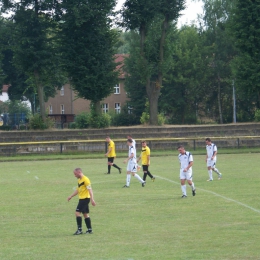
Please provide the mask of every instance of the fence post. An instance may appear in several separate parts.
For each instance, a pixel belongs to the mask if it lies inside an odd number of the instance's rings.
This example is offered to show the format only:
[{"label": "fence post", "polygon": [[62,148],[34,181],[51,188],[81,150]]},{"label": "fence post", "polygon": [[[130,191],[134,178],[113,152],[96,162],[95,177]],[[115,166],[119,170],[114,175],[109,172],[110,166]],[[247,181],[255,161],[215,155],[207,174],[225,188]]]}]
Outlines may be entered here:
[{"label": "fence post", "polygon": [[237,147],[239,150],[240,146],[240,140],[241,139],[237,138]]},{"label": "fence post", "polygon": [[194,139],[193,142],[193,146],[195,152],[196,149],[196,140]]},{"label": "fence post", "polygon": [[60,152],[62,155],[63,149],[63,143],[60,143]]},{"label": "fence post", "polygon": [[151,145],[152,147],[152,142],[150,140],[149,142],[149,146],[150,150],[152,148]]}]

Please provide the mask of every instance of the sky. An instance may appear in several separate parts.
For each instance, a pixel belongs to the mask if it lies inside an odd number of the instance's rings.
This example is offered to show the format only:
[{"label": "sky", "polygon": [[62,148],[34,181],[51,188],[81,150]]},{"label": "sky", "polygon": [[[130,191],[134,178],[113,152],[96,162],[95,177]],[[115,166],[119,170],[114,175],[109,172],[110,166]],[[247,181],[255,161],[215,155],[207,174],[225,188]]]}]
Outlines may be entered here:
[{"label": "sky", "polygon": [[[191,0],[187,0],[186,3],[186,9],[181,13],[183,14],[179,19],[178,23],[178,27],[181,27],[182,25],[189,24],[187,25],[191,24],[191,22],[197,19],[197,14],[201,14],[202,12],[202,2],[199,0],[198,0],[195,2]],[[118,0],[118,4],[117,5],[116,10],[119,10],[124,2],[126,0]]]}]

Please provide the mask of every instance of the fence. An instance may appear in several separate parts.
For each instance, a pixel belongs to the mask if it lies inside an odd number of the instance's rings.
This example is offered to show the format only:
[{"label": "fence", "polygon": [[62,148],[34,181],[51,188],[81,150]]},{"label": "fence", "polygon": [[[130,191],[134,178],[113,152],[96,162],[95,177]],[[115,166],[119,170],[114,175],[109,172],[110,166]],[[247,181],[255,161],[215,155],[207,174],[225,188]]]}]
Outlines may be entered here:
[{"label": "fence", "polygon": [[[69,141],[50,141],[28,142],[0,143],[0,155],[5,156],[10,156],[31,154],[68,153],[105,152],[107,151],[107,143],[102,140],[71,140]],[[195,150],[201,148],[205,148],[205,140],[200,138],[148,138],[146,140],[149,147],[153,150],[176,150],[179,144],[184,145],[187,150]],[[231,148],[238,149],[242,147],[260,147],[260,136],[242,136],[238,137],[215,137],[211,139],[217,144],[218,148]],[[115,145],[118,152],[127,150],[126,139],[114,139]],[[141,146],[141,140],[136,138],[137,148],[140,152]]]}]

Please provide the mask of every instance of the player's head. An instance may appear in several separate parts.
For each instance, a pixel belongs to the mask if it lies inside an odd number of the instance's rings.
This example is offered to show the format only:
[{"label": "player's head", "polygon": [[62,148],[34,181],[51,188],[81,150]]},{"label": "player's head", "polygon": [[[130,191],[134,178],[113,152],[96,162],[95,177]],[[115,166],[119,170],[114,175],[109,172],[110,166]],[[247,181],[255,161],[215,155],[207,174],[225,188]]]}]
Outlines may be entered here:
[{"label": "player's head", "polygon": [[143,140],[141,141],[142,147],[146,147],[146,145],[147,145],[145,140]]},{"label": "player's head", "polygon": [[83,175],[82,170],[81,168],[75,168],[73,172],[75,177],[78,178],[79,178]]},{"label": "player's head", "polygon": [[206,138],[206,140],[205,138],[206,144],[211,144],[211,139],[210,138]]},{"label": "player's head", "polygon": [[106,142],[110,142],[111,138],[110,140],[110,136],[106,136],[106,140],[105,138]]},{"label": "player's head", "polygon": [[127,144],[128,146],[132,145],[133,141],[131,138],[128,138],[127,140]]},{"label": "player's head", "polygon": [[132,139],[132,136],[128,134],[127,137],[127,139]]},{"label": "player's head", "polygon": [[179,145],[177,149],[181,154],[184,154],[185,153],[185,149],[183,145]]}]

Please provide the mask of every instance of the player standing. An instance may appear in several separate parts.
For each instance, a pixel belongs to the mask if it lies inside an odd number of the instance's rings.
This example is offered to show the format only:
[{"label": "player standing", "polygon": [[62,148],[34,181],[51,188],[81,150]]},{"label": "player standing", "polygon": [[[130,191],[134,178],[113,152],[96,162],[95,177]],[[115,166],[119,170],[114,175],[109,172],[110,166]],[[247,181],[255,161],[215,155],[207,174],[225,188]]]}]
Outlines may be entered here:
[{"label": "player standing", "polygon": [[133,145],[132,146],[133,140],[131,139],[127,139],[127,144],[129,148],[128,155],[128,157],[125,161],[124,159],[124,163],[128,163],[127,166],[127,170],[126,185],[123,186],[123,188],[127,188],[130,186],[131,174],[136,178],[142,183],[142,186],[143,188],[146,182],[142,180],[140,176],[136,173],[137,171],[136,153],[136,151]]},{"label": "player standing", "polygon": [[121,172],[121,168],[119,167],[115,164],[114,165],[114,160],[116,156],[115,148],[115,144],[114,143],[110,138],[109,136],[106,137],[106,141],[108,144],[108,150],[106,154],[105,155],[108,159],[108,163],[107,161],[108,167],[108,172],[104,174],[110,174],[111,166],[112,166],[118,169],[120,174]]},{"label": "player standing", "polygon": [[146,141],[143,140],[141,143],[142,145],[142,150],[141,154],[138,159],[137,162],[139,162],[140,158],[142,162],[143,174],[144,172],[143,179],[145,182],[146,180],[147,175],[151,178],[152,182],[153,180],[154,182],[155,178],[150,172],[148,169],[148,168],[150,165],[150,149],[147,145]]},{"label": "player standing", "polygon": [[207,150],[206,160],[209,177],[210,178],[206,181],[213,181],[213,179],[212,170],[218,174],[218,179],[220,180],[222,177],[222,175],[216,167],[217,156],[217,146],[213,143],[212,143],[210,138],[206,138],[206,152]]},{"label": "player standing", "polygon": [[77,189],[73,192],[73,194],[68,197],[67,200],[70,201],[72,197],[76,196],[78,194],[79,198],[79,202],[77,206],[75,214],[76,216],[76,220],[78,228],[74,235],[79,235],[83,233],[82,230],[82,220],[81,213],[82,213],[85,219],[85,223],[87,228],[86,234],[90,234],[94,233],[92,231],[91,220],[89,216],[89,201],[94,207],[96,204],[94,198],[93,192],[91,186],[90,180],[85,176],[84,175],[81,168],[76,168],[73,172],[75,177],[78,179],[78,185]]},{"label": "player standing", "polygon": [[192,195],[195,196],[196,194],[196,190],[193,182],[192,181],[192,173],[193,157],[191,153],[187,151],[185,151],[184,146],[180,145],[178,148],[179,153],[180,153],[178,157],[180,164],[180,176],[182,195],[183,193],[182,198],[187,198],[186,187],[185,181],[187,181],[190,186],[192,190]]}]

